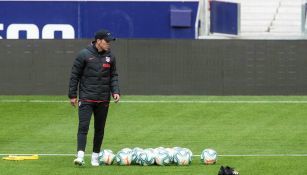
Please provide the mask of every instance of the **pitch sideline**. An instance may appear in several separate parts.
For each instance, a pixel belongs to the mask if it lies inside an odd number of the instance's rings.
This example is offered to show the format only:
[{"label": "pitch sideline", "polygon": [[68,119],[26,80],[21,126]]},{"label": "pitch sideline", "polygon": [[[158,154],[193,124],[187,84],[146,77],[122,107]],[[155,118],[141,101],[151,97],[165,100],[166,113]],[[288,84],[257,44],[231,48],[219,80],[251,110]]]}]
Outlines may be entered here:
[{"label": "pitch sideline", "polygon": [[[123,100],[119,102],[122,103],[186,103],[213,103],[230,103],[234,104],[237,103],[256,104],[307,104],[307,101],[306,101],[292,100],[294,101],[288,100],[287,101],[279,100],[280,101],[274,100],[270,101],[270,100],[244,100]],[[69,103],[69,101],[67,100],[0,100],[0,103]]]}]

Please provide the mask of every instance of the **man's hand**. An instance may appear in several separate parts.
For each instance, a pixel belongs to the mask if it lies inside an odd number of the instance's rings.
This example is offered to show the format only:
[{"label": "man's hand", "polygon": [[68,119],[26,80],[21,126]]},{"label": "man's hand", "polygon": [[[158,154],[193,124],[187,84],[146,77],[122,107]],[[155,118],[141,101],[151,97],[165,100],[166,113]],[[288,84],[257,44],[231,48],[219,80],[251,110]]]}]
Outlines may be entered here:
[{"label": "man's hand", "polygon": [[115,103],[119,102],[120,98],[120,95],[118,94],[113,94],[113,98]]},{"label": "man's hand", "polygon": [[78,106],[77,105],[77,98],[71,98],[70,101],[71,105],[74,107]]}]

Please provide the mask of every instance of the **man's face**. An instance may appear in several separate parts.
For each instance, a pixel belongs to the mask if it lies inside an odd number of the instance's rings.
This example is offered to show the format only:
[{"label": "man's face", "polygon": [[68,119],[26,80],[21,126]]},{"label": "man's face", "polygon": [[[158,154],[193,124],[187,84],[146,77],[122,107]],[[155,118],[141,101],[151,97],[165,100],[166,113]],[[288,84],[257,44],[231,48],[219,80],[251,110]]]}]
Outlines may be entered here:
[{"label": "man's face", "polygon": [[110,42],[105,41],[107,40],[101,39],[97,39],[97,46],[102,50],[108,51],[110,48]]}]

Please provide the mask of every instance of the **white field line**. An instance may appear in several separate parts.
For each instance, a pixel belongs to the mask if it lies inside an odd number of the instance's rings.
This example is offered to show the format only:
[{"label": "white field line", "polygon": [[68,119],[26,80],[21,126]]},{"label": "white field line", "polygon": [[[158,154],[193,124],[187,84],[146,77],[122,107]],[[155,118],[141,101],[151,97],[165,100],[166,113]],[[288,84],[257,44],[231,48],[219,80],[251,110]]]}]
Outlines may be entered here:
[{"label": "white field line", "polygon": [[[244,100],[123,100],[119,102],[122,103],[185,103],[183,104],[192,103],[243,103],[250,104],[274,104],[278,103],[283,104],[307,104],[307,101],[301,100],[303,101],[295,100],[284,100],[286,101],[281,100],[277,101],[278,100],[273,101],[275,100],[270,101],[270,100]],[[0,100],[0,103],[69,103],[69,101],[67,100]]]},{"label": "white field line", "polygon": [[[220,157],[307,157],[307,154],[228,154],[226,155],[217,155]],[[76,154],[0,154],[0,156],[16,155],[21,156],[37,155],[42,156],[76,156]],[[200,157],[200,155],[192,155],[195,157]],[[91,154],[85,154],[85,156],[91,156]]]}]

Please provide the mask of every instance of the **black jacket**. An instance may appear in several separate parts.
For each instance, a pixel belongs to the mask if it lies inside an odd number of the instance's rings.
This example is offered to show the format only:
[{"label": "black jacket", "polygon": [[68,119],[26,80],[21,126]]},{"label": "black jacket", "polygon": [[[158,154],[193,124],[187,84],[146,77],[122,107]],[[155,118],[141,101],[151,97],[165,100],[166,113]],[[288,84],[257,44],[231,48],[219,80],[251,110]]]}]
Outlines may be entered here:
[{"label": "black jacket", "polygon": [[116,94],[120,94],[118,82],[118,75],[116,71],[116,63],[115,58],[110,51],[103,52],[99,52],[96,48],[93,43],[86,48],[80,51],[78,55],[73,64],[70,79],[69,85],[69,89],[68,98],[77,98],[77,89],[79,89],[79,99],[85,100],[110,101],[110,97],[111,93]]}]

